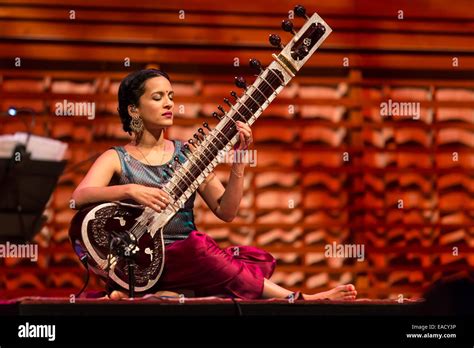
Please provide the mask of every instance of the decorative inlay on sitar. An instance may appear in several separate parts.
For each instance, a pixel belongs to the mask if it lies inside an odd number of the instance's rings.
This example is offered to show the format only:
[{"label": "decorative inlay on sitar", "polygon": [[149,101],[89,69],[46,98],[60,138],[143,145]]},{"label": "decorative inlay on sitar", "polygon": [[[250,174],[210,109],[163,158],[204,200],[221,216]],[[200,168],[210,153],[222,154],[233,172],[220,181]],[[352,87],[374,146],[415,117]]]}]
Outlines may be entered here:
[{"label": "decorative inlay on sitar", "polygon": [[[165,260],[162,229],[212,171],[222,157],[239,141],[235,121],[243,121],[251,126],[312,55],[331,32],[330,28],[316,12],[309,18],[303,6],[295,6],[295,15],[306,19],[306,24],[296,33],[290,20],[283,20],[282,29],[293,34],[293,38],[286,46],[282,46],[280,37],[274,34],[270,35],[270,44],[281,49],[280,54],[273,54],[273,62],[264,70],[258,60],[252,59],[249,64],[260,72],[252,85],[247,85],[242,77],[236,78],[237,86],[245,89],[243,95],[239,97],[235,92],[230,93],[236,100],[234,105],[225,99],[231,110],[226,112],[221,106],[222,115],[213,114],[221,120],[212,131],[207,123],[202,124],[206,131],[201,127],[189,143],[194,147],[192,151],[189,145],[185,145],[184,153],[187,159],[172,172],[172,177],[162,188],[171,197],[171,202],[164,211],[158,213],[150,208],[124,202],[112,202],[93,205],[80,210],[73,219],[70,230],[70,238],[76,250],[83,249],[88,257],[88,263],[95,272],[105,279],[124,289],[128,289],[133,278],[136,292],[145,292],[155,285],[161,276]],[[135,265],[132,278],[129,263],[131,256]],[[116,263],[110,264],[111,256],[116,256]]]}]

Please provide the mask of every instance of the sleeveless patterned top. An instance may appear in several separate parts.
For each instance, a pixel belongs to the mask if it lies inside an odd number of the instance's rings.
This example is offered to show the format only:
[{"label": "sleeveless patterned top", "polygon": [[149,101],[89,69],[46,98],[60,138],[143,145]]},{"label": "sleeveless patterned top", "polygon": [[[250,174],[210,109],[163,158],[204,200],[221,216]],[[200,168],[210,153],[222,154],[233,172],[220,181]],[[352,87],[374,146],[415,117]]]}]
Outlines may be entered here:
[{"label": "sleeveless patterned top", "polygon": [[[162,165],[158,165],[154,166],[145,164],[134,158],[126,151],[124,147],[120,146],[113,147],[117,152],[120,159],[122,171],[121,175],[115,174],[111,181],[120,184],[129,184],[131,183],[160,188],[171,178],[164,169],[170,163],[175,170],[177,164],[173,157],[178,156],[181,163],[187,159],[181,151],[182,146],[182,142],[177,140],[173,140],[175,149],[172,160]],[[193,210],[196,193],[195,191],[192,196],[186,201],[183,208],[180,209],[165,226],[163,230],[164,241],[166,245],[178,240],[186,239],[191,232],[196,229],[194,222],[194,217]]]}]

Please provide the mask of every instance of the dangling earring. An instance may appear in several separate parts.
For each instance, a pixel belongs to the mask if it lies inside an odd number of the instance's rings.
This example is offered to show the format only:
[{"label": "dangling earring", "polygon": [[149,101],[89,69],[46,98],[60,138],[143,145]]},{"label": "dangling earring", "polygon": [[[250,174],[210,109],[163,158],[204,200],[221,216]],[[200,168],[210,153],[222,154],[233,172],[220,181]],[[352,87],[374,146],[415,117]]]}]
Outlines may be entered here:
[{"label": "dangling earring", "polygon": [[142,119],[139,117],[132,117],[132,119],[130,123],[130,127],[133,132],[137,134],[139,134],[143,131],[144,125]]}]

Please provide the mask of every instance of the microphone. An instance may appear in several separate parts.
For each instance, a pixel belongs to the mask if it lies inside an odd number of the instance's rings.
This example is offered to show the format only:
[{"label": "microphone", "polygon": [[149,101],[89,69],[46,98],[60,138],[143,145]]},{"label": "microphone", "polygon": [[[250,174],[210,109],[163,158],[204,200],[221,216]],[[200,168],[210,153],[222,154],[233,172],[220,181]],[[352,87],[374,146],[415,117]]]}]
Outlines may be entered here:
[{"label": "microphone", "polygon": [[19,108],[14,106],[10,106],[6,111],[0,113],[0,116],[7,116],[12,117],[24,115],[31,115],[33,119],[32,122],[33,127],[34,125],[34,119],[36,112],[31,108],[25,108],[21,107]]},{"label": "microphone", "polygon": [[7,115],[12,116],[16,116],[17,114],[17,109],[13,107],[10,107],[7,111]]},{"label": "microphone", "polygon": [[6,112],[1,112],[0,115],[1,116],[13,117],[25,115],[31,115],[32,119],[29,125],[23,117],[20,118],[24,124],[27,131],[27,137],[26,142],[24,146],[20,146],[17,150],[24,155],[28,155],[27,150],[32,130],[35,125],[35,117],[36,113],[34,109],[28,108],[18,108],[14,106],[10,106]]}]

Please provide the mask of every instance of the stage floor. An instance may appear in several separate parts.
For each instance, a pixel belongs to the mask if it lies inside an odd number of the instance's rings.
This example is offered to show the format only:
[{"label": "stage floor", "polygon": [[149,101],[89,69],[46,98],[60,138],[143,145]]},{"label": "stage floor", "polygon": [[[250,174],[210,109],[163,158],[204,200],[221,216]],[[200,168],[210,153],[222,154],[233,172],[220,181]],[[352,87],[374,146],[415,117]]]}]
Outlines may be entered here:
[{"label": "stage floor", "polygon": [[360,299],[353,301],[331,301],[327,300],[309,301],[297,301],[290,303],[286,300],[275,299],[265,300],[244,300],[212,297],[196,298],[163,298],[151,296],[146,298],[116,300],[102,299],[76,299],[72,303],[69,298],[28,297],[0,301],[0,315],[39,316],[101,316],[105,315],[120,316],[141,316],[145,315],[160,316],[201,316],[205,315],[218,316],[292,316],[296,315],[327,316],[350,315],[354,316],[365,315],[416,315],[421,313],[423,300],[405,300],[404,304],[393,300],[380,300]]},{"label": "stage floor", "polygon": [[66,297],[26,297],[0,301],[0,324],[3,342],[21,347],[30,342],[36,346],[37,341],[19,337],[19,328],[55,330],[56,336],[53,340],[63,346],[88,346],[92,343],[102,346],[106,344],[125,344],[138,348],[137,343],[150,343],[147,347],[156,346],[156,342],[191,346],[216,344],[221,347],[223,342],[246,345],[250,342],[261,344],[284,344],[289,347],[296,347],[298,343],[309,343],[313,346],[328,342],[354,346],[354,343],[375,344],[386,343],[405,344],[415,342],[406,337],[408,333],[420,333],[413,326],[441,324],[449,329],[431,330],[436,333],[455,333],[457,338],[442,341],[449,344],[471,342],[473,318],[437,317],[430,315],[431,309],[424,300],[406,300],[403,304],[393,300],[380,300],[360,299],[352,301],[297,301],[290,303],[286,300],[256,300],[248,301],[214,297],[198,298],[163,298],[152,296],[145,298],[115,300],[103,299],[76,299],[73,304]]}]

